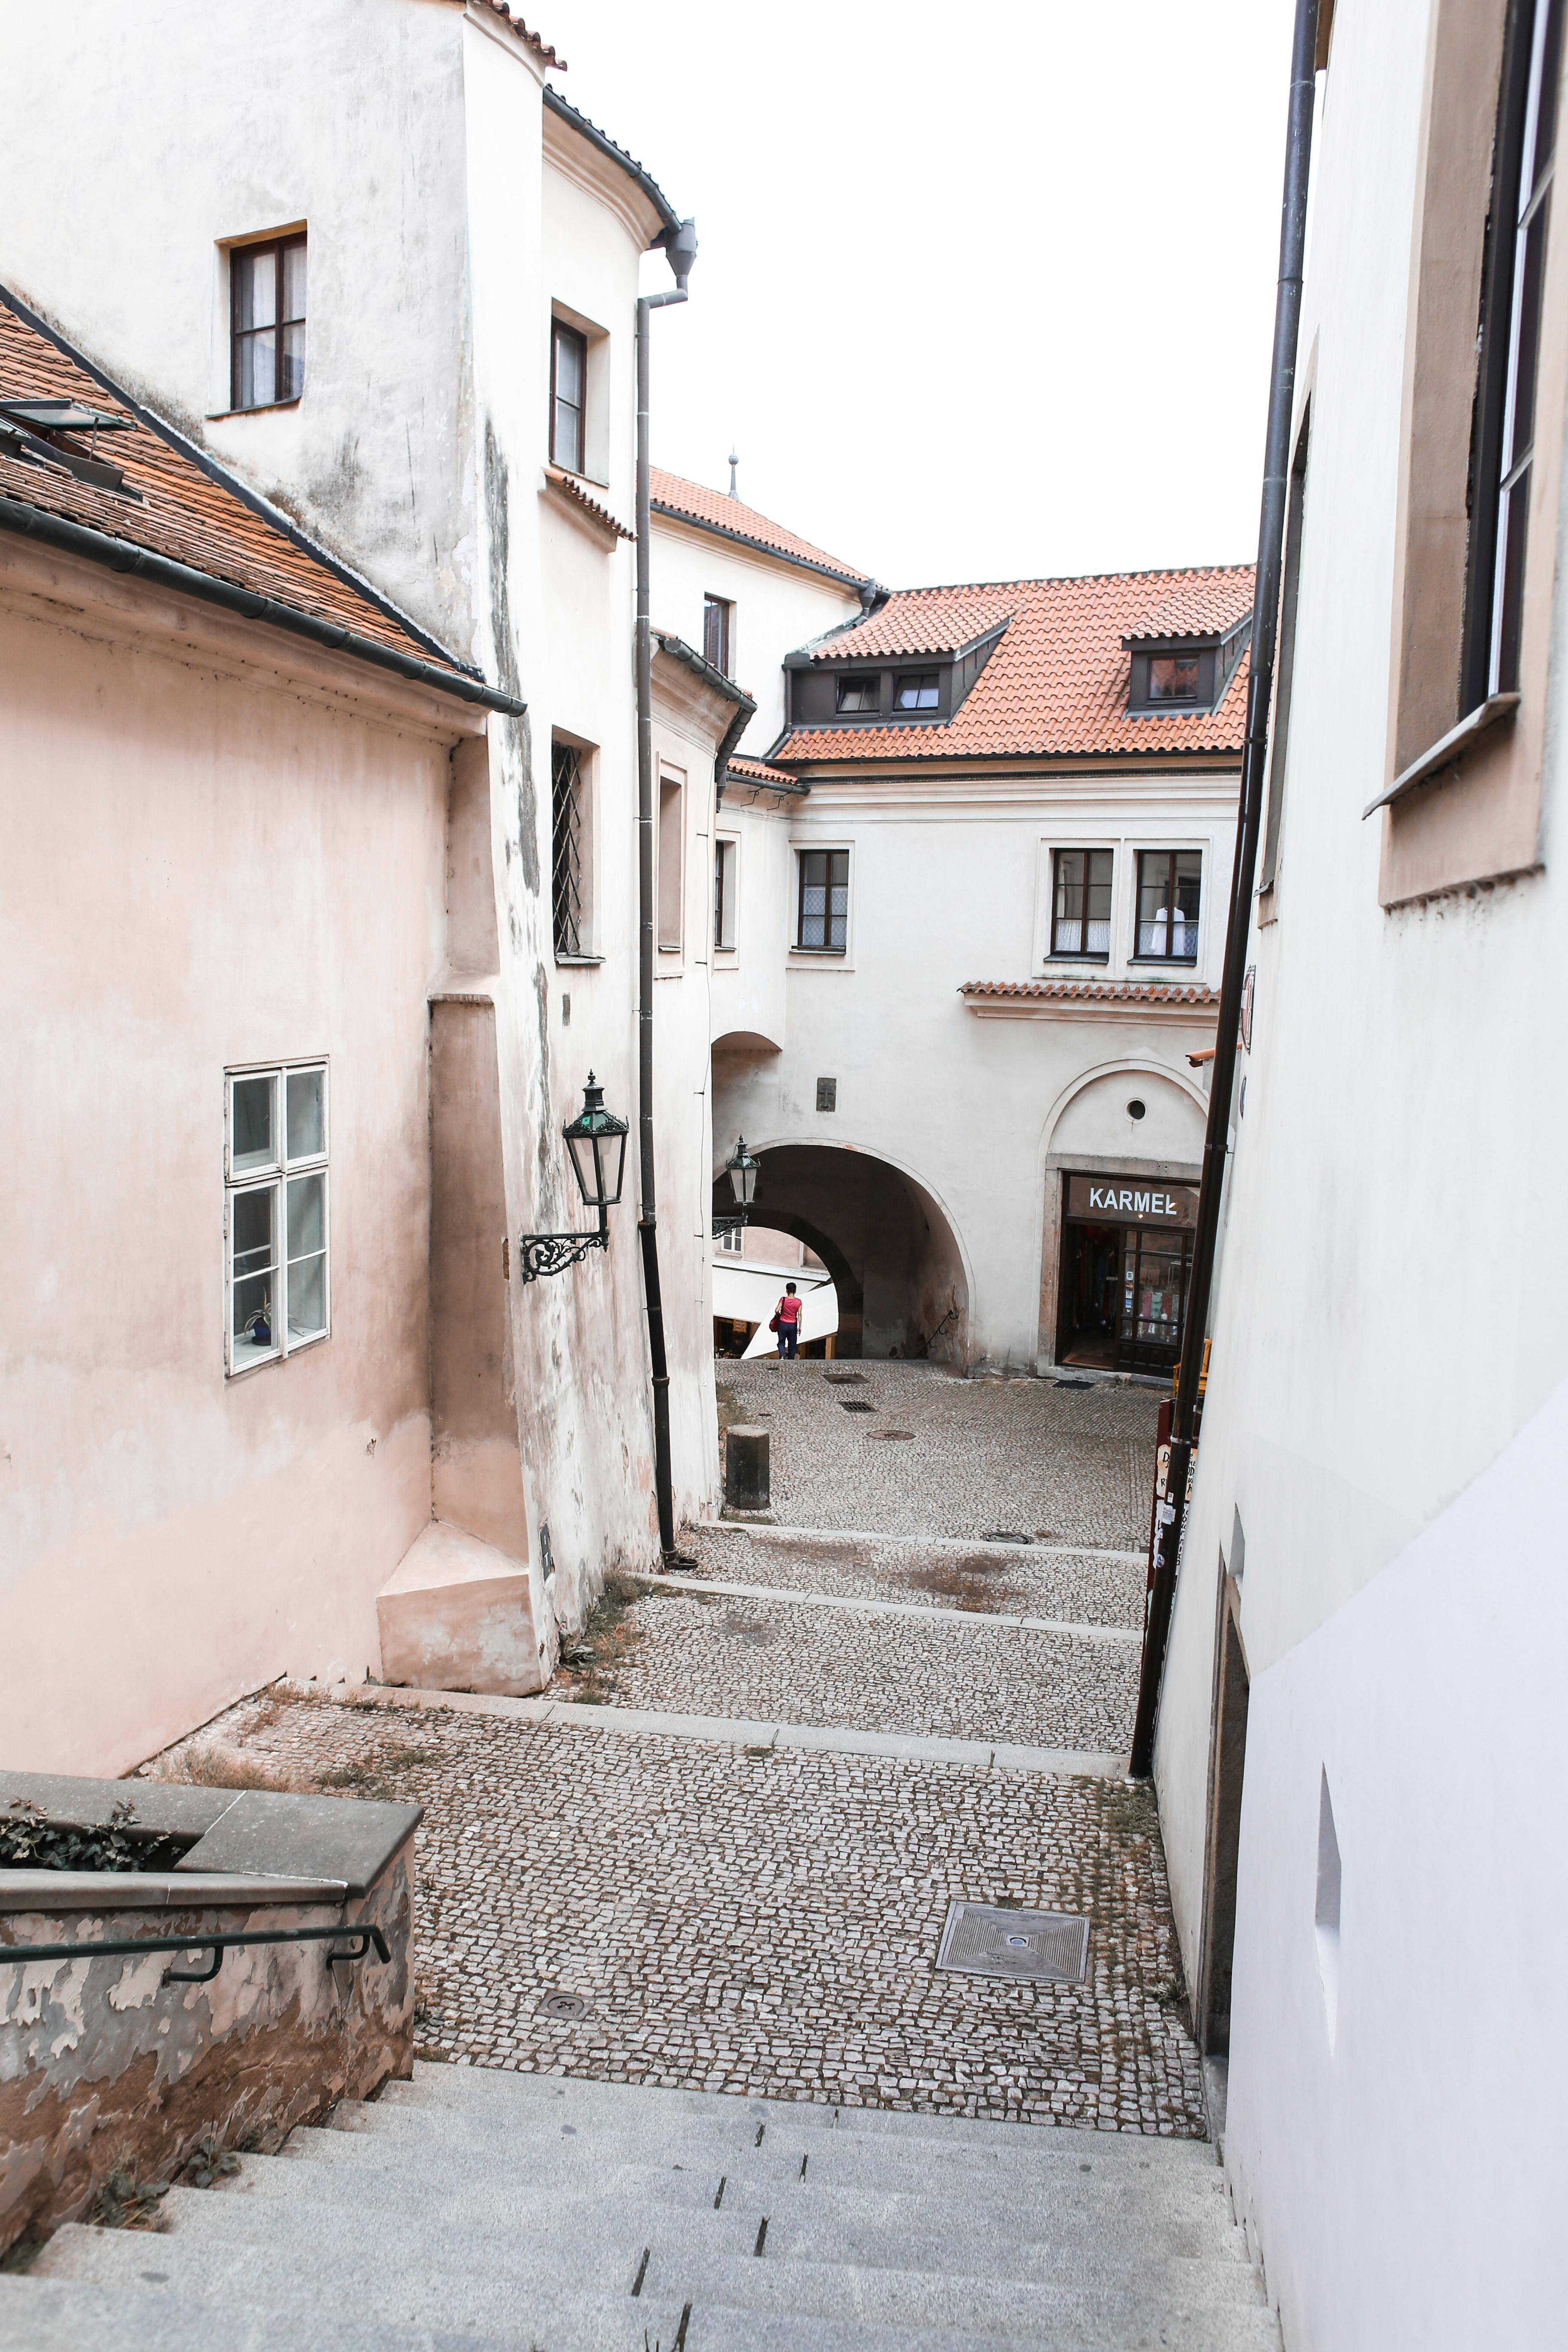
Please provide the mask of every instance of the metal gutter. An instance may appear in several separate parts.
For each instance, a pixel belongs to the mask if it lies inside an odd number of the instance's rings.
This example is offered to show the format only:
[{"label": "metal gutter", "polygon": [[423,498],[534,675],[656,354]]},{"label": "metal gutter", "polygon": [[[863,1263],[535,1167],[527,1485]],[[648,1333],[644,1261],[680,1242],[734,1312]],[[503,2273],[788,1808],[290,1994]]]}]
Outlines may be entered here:
[{"label": "metal gutter", "polygon": [[1405,769],[1383,794],[1373,800],[1362,813],[1362,821],[1433,777],[1441,769],[1457,761],[1470,742],[1503,718],[1510,716],[1521,701],[1518,691],[1495,694],[1471,711]]},{"label": "metal gutter", "polygon": [[588,142],[618,165],[634,181],[658,212],[666,230],[674,233],[682,226],[679,215],[646,168],[564,99],[553,86],[545,83],[542,89],[543,105],[582,135]]},{"label": "metal gutter", "polygon": [[[215,459],[204,447],[155,412],[144,406],[8,289],[0,284],[0,302],[104,390],[142,425],[342,583],[349,587],[440,662],[455,661],[448,649],[366,579],[310,536],[300,525]],[[455,665],[477,679],[481,675],[474,665]]]},{"label": "metal gutter", "polygon": [[7,496],[0,496],[0,527],[124,574],[133,574],[175,593],[190,595],[255,622],[261,622],[456,698],[518,718],[525,714],[527,704],[498,691],[467,671],[404,654],[271,598],[237,586],[95,528],[47,513]]}]

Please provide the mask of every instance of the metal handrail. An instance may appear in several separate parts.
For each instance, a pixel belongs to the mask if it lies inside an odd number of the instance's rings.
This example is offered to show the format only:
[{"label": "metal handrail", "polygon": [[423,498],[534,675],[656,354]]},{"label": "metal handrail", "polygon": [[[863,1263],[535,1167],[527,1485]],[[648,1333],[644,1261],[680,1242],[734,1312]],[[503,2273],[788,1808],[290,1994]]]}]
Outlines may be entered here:
[{"label": "metal handrail", "polygon": [[390,1963],[390,1950],[383,1930],[370,1922],[283,1929],[237,1931],[179,1937],[155,1937],[39,1946],[0,1945],[0,1967],[37,1961],[133,1956],[149,1951],[210,1952],[213,1956],[209,1966],[193,1969],[166,1969],[162,1982],[207,1982],[216,1976],[226,1949],[231,1947],[293,1943],[347,1937],[354,1939],[354,1948],[326,1953],[328,1964],[366,1959],[373,1948],[382,1964]]}]

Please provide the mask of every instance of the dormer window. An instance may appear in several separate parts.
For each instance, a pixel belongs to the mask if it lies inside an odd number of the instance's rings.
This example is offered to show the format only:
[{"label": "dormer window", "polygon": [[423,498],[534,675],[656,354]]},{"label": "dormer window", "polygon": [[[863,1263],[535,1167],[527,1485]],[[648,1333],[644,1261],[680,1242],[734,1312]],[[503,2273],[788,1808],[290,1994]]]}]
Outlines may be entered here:
[{"label": "dormer window", "polygon": [[939,705],[939,674],[934,670],[909,674],[900,677],[895,682],[894,709],[900,711],[935,711]]},{"label": "dormer window", "polygon": [[1200,666],[1197,656],[1152,656],[1149,664],[1148,696],[1150,702],[1196,702],[1200,694]]},{"label": "dormer window", "polygon": [[879,713],[880,707],[880,677],[874,676],[839,678],[837,682],[837,711],[841,714],[865,715]]}]

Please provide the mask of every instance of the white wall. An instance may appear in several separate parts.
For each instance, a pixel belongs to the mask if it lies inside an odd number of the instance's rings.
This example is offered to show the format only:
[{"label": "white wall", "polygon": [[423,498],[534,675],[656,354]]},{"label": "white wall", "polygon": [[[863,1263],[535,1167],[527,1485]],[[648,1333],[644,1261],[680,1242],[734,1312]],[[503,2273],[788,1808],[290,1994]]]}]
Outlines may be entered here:
[{"label": "white wall", "polygon": [[[126,383],[342,552],[454,649],[468,656],[473,638],[473,417],[464,392],[468,312],[463,103],[464,16],[458,9],[384,0],[275,0],[259,13],[238,0],[211,0],[195,16],[184,0],[144,0],[132,11],[107,0],[84,0],[68,10],[0,11],[0,85],[6,92],[7,133],[0,147],[0,276]],[[301,224],[309,230],[306,396],[293,407],[229,416],[227,241]]]},{"label": "white wall", "polygon": [[[1568,1364],[1552,1246],[1568,1121],[1549,1042],[1568,982],[1568,922],[1552,856],[1561,834],[1562,594],[1553,619],[1539,870],[1386,911],[1379,901],[1380,824],[1361,814],[1387,784],[1397,497],[1415,195],[1430,20],[1428,0],[1394,0],[1379,10],[1339,11],[1319,133],[1300,377],[1314,404],[1277,919],[1252,930],[1257,992],[1244,1114],[1236,1118],[1207,1396],[1155,1758],[1167,1860],[1190,1982],[1199,1961],[1217,1563],[1239,1514],[1246,1544],[1240,1628],[1252,1683],[1237,1905],[1228,2155],[1300,2352],[1366,2345],[1546,2344],[1562,2331],[1541,2300],[1547,2223],[1529,2252],[1533,2167],[1562,2172],[1544,2134],[1562,2063],[1558,2000],[1545,1976],[1562,1841],[1539,1772],[1562,1702],[1545,1465],[1562,1455],[1560,1390]],[[1313,1862],[1321,1773],[1329,1773],[1346,1871],[1342,2033],[1330,2061],[1313,1958]],[[1563,520],[1533,520],[1532,546],[1556,544],[1562,582]]]},{"label": "white wall", "polygon": [[[1185,1055],[1213,1042],[1212,1018],[1037,1004],[1023,1017],[979,1016],[959,993],[965,982],[1053,976],[1174,981],[1216,986],[1223,953],[1223,903],[1232,855],[1234,778],[1122,777],[1109,772],[1089,783],[1025,775],[822,779],[784,815],[748,819],[743,858],[760,835],[769,905],[755,959],[775,986],[782,951],[787,1020],[776,1055],[737,1056],[715,1103],[716,1145],[741,1129],[755,1149],[793,1142],[836,1146],[881,1157],[915,1180],[947,1216],[970,1274],[970,1347],[993,1361],[1033,1366],[1041,1355],[1040,1293],[1047,1206],[1060,1184],[1047,1160],[1076,1152],[1196,1166],[1203,1129],[1202,1087]],[[1152,845],[1201,846],[1205,861],[1198,962],[1173,971],[1130,968],[1134,851]],[[1117,918],[1110,964],[1090,968],[1049,963],[1050,848],[1080,841],[1116,845]],[[842,959],[792,954],[796,849],[847,845],[851,853],[849,948]],[[766,1030],[744,939],[736,974],[717,990],[722,1030]],[[817,1077],[837,1078],[837,1111],[816,1111]],[[1144,1123],[1127,1120],[1124,1102],[1136,1095],[1151,1107]],[[1109,1110],[1081,1094],[1098,1073]]]},{"label": "white wall", "polygon": [[[711,593],[732,603],[731,676],[756,700],[757,709],[737,748],[750,758],[763,758],[783,730],[784,717],[783,661],[786,654],[862,613],[855,588],[758,552],[754,553],[712,533],[658,514],[653,522],[652,611],[656,626],[681,636],[700,653],[703,648],[703,598]],[[654,433],[658,435],[657,344],[655,355]]]}]

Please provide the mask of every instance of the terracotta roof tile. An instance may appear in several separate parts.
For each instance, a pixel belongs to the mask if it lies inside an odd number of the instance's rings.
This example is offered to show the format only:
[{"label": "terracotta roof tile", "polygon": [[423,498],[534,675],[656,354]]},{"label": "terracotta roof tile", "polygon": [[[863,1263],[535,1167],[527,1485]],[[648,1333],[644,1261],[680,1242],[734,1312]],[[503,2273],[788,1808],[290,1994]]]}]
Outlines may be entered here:
[{"label": "terracotta roof tile", "polygon": [[[470,678],[475,673],[289,522],[50,333],[0,287],[0,400],[67,398],[105,415],[125,416],[135,428],[103,434],[97,455],[120,468],[136,498],[79,480],[62,468],[0,453],[0,496],[112,537],[407,656]],[[75,436],[84,450],[89,436]]]},{"label": "terracotta roof tile", "polygon": [[[508,5],[508,0],[480,0],[480,5],[507,21],[526,45],[544,64],[563,71],[567,69],[566,61],[563,58],[523,22],[521,16]],[[466,5],[466,0],[456,0],[458,5]]]},{"label": "terracotta roof tile", "polygon": [[1189,752],[1242,749],[1247,666],[1244,656],[1217,710],[1127,716],[1128,659],[1121,640],[1144,626],[1149,615],[1182,612],[1192,629],[1209,634],[1230,625],[1252,600],[1252,567],[1238,567],[991,583],[896,592],[880,612],[813,651],[839,658],[893,650],[900,633],[921,649],[937,647],[941,633],[961,645],[985,632],[1005,607],[1013,614],[973,687],[952,721],[795,729],[769,753],[775,761],[796,762]]},{"label": "terracotta roof tile", "polygon": [[727,763],[727,772],[737,779],[797,793],[805,788],[796,778],[762,761],[732,754]]},{"label": "terracotta roof tile", "polygon": [[957,602],[948,591],[900,593],[870,618],[813,646],[814,660],[879,656],[889,657],[954,653],[1012,620],[1016,601],[1005,594]]},{"label": "terracotta roof tile", "polygon": [[1237,578],[1234,596],[1194,594],[1188,590],[1141,616],[1137,625],[1125,633],[1129,642],[1175,637],[1223,635],[1251,612],[1253,600],[1251,571],[1246,567]]},{"label": "terracotta roof tile", "polygon": [[763,548],[805,566],[826,572],[858,586],[870,575],[845,563],[734,499],[655,467],[651,471],[651,499],[655,509]]},{"label": "terracotta roof tile", "polygon": [[605,505],[594,498],[575,476],[552,463],[544,468],[550,482],[584,510],[607,536],[635,542],[636,532],[623,525]]},{"label": "terracotta roof tile", "polygon": [[1218,992],[1203,984],[1096,982],[1043,979],[1022,982],[973,982],[963,984],[958,992],[967,999],[1034,999],[1083,1002],[1171,1003],[1204,1008],[1218,1005]]}]

